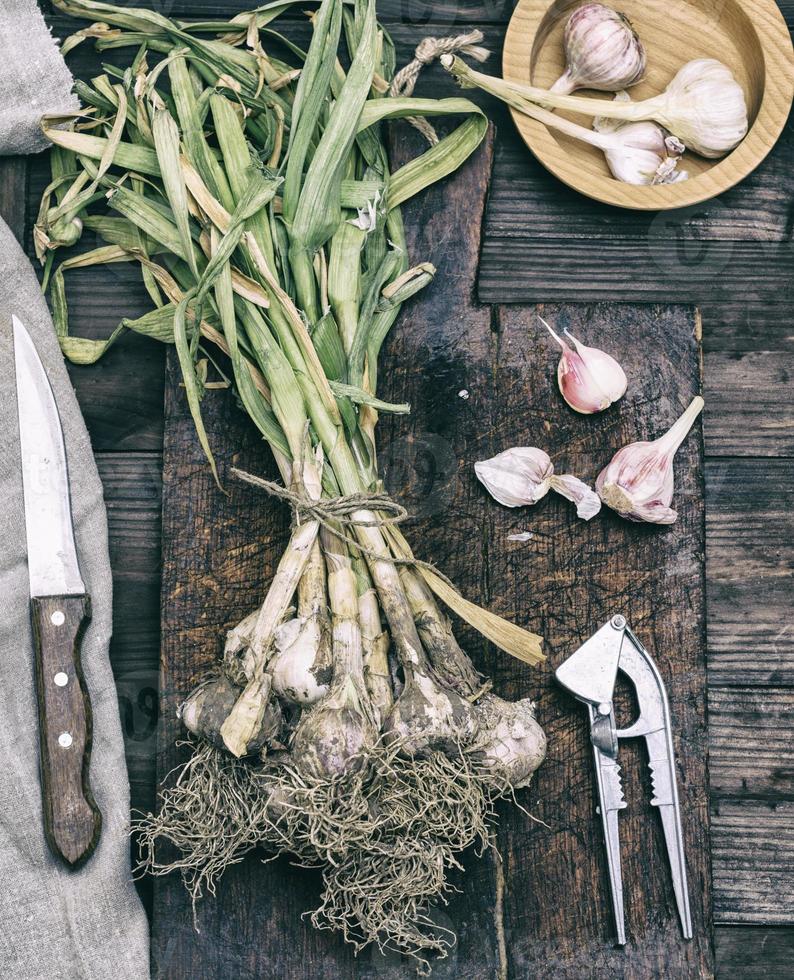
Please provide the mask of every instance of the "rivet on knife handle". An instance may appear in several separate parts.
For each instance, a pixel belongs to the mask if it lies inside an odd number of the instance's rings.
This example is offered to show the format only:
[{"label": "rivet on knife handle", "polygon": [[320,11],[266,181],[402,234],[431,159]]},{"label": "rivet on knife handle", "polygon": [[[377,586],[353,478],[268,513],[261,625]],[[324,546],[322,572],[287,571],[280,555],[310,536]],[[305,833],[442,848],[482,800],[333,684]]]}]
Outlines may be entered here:
[{"label": "rivet on knife handle", "polygon": [[83,679],[80,658],[80,645],[85,626],[90,618],[90,599],[86,596],[37,597],[31,600],[31,613],[36,645],[36,678],[39,707],[40,751],[45,833],[51,850],[71,866],[78,866],[92,854],[98,841],[102,822],[101,814],[93,798],[88,777],[91,750],[92,728],[91,710]]}]

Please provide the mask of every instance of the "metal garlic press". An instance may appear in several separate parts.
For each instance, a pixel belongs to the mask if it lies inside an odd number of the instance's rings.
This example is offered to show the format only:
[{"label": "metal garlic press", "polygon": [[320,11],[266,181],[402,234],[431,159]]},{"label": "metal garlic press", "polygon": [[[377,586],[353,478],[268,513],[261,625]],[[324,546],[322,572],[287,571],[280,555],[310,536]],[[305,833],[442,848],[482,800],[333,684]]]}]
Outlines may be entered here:
[{"label": "metal garlic press", "polygon": [[[618,753],[619,739],[645,736],[653,787],[651,805],[659,809],[671,870],[674,893],[685,939],[692,939],[692,924],[687,886],[680,806],[677,788],[669,706],[664,684],[653,659],[629,627],[624,616],[615,615],[557,668],[555,675],[559,683],[585,705],[589,713],[596,774],[618,944],[626,944],[618,819],[618,812],[627,806],[623,796]],[[619,669],[635,686],[639,711],[638,719],[626,729],[617,729],[612,698]]]}]

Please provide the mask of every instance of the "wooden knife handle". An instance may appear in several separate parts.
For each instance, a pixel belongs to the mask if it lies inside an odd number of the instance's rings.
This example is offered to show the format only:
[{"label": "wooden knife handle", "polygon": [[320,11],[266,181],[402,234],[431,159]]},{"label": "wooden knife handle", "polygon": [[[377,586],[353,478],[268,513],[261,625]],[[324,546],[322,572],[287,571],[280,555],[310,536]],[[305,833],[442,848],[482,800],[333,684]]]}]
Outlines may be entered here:
[{"label": "wooden knife handle", "polygon": [[102,817],[91,792],[89,774],[92,734],[92,714],[81,666],[80,648],[83,632],[91,616],[90,597],[69,595],[31,599],[31,612],[36,648],[36,676],[39,717],[41,775],[45,835],[51,850],[72,867],[79,867],[93,852],[100,836]]}]

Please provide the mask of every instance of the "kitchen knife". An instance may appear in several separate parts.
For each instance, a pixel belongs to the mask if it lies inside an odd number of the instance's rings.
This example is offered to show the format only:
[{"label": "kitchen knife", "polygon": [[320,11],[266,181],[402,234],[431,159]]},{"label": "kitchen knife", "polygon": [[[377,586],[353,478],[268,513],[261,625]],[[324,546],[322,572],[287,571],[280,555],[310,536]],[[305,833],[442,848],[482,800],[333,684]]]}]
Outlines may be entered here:
[{"label": "kitchen knife", "polygon": [[44,830],[51,851],[72,867],[80,866],[93,852],[100,836],[102,817],[91,792],[89,775],[92,729],[91,708],[81,668],[80,648],[83,632],[90,618],[90,601],[79,571],[74,537],[66,455],[60,420],[51,386],[30,335],[16,315],[12,317],[24,502],[39,721],[39,738]]}]

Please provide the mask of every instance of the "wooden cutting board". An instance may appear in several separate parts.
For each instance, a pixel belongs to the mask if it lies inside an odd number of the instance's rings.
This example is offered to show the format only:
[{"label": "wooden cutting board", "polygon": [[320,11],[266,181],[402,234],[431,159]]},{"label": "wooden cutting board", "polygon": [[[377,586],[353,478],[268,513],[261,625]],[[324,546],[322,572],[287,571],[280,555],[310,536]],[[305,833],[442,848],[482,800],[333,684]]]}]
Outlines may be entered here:
[{"label": "wooden cutting board", "polygon": [[[467,854],[458,892],[437,917],[456,931],[459,943],[433,976],[476,978],[706,978],[713,974],[705,684],[703,449],[699,423],[676,457],[677,525],[667,528],[630,525],[608,512],[585,524],[566,502],[552,494],[533,509],[507,510],[494,503],[474,477],[473,463],[513,445],[537,445],[549,451],[558,469],[591,481],[620,445],[661,434],[700,389],[699,323],[694,309],[680,306],[546,306],[543,316],[618,355],[628,373],[630,390],[620,403],[598,417],[577,416],[560,400],[555,381],[556,354],[532,307],[478,307],[474,295],[481,226],[492,160],[491,137],[459,173],[404,208],[412,261],[432,260],[438,268],[437,280],[404,311],[385,350],[380,374],[384,398],[412,403],[410,417],[384,417],[380,425],[381,464],[389,488],[414,515],[406,531],[420,557],[436,562],[470,598],[545,636],[549,662],[534,670],[506,656],[462,626],[458,633],[480,669],[493,677],[496,692],[508,698],[533,697],[549,740],[549,755],[530,789],[518,797],[531,816],[504,804],[496,836],[499,853]],[[232,464],[276,477],[268,452],[226,391],[208,391],[203,404],[205,423],[229,496],[216,490],[196,438],[173,356],[168,365],[164,459],[161,702],[157,772],[162,780],[184,756],[175,707],[217,657],[223,632],[259,603],[288,536],[286,508],[225,476]],[[584,709],[555,686],[552,669],[617,611],[624,614],[657,661],[668,688],[673,716],[695,938],[682,941],[645,759],[632,743],[621,743],[628,808],[621,816],[622,853],[629,942],[615,949],[600,823],[596,814],[591,753]],[[366,949],[358,958],[336,935],[315,932],[300,916],[317,902],[320,875],[251,854],[198,906],[195,929],[189,900],[177,875],[154,882],[153,976],[184,980],[411,977],[411,963]],[[395,156],[403,160],[418,151],[412,130],[396,129]],[[534,536],[521,544],[507,539],[521,530]]]}]

